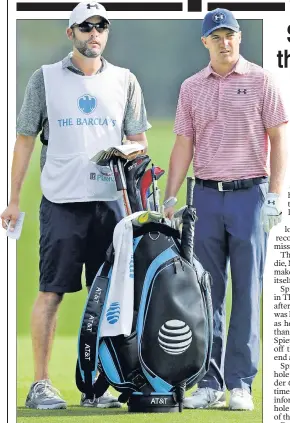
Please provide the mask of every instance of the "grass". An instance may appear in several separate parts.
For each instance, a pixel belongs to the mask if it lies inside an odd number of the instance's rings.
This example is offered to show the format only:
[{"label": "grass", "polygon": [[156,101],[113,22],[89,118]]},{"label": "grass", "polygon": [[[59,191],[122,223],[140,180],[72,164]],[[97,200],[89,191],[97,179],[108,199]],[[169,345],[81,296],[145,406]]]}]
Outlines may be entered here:
[{"label": "grass", "polygon": [[[88,410],[78,406],[80,395],[75,386],[74,377],[76,354],[76,342],[80,319],[86,296],[86,290],[70,295],[66,295],[60,309],[55,344],[53,350],[50,368],[50,375],[54,385],[61,391],[69,406],[67,410],[40,411],[27,409],[23,407],[33,376],[33,368],[30,337],[29,339],[31,309],[38,290],[38,238],[39,234],[38,211],[41,198],[39,157],[40,151],[40,144],[38,140],[23,188],[21,199],[21,210],[26,212],[25,220],[21,237],[17,244],[17,326],[18,342],[17,385],[18,423],[60,423],[68,421],[72,423],[95,423],[98,419],[105,423],[109,422],[116,423],[121,421],[142,423],[150,421],[161,422],[183,422],[192,421],[212,423],[244,422],[262,422],[262,379],[260,370],[254,382],[255,411],[251,413],[245,412],[229,412],[225,410],[186,410],[181,414],[153,414],[142,415],[128,414],[125,406],[120,410]],[[148,132],[149,154],[153,163],[163,168],[167,174],[170,152],[174,143],[173,122],[152,122],[153,128]],[[177,208],[185,204],[185,184],[179,192]],[[229,315],[231,304],[231,288],[230,283],[227,298],[227,310]],[[166,175],[157,182],[163,194],[165,189]]]},{"label": "grass", "polygon": [[95,423],[99,421],[103,423],[116,423],[120,422],[133,423],[144,423],[148,422],[165,423],[193,422],[204,423],[240,423],[244,422],[255,423],[262,423],[262,411],[261,370],[254,382],[253,391],[255,402],[255,412],[250,412],[228,411],[228,409],[214,410],[184,410],[182,414],[177,413],[161,414],[157,413],[151,414],[133,414],[127,412],[127,406],[125,405],[120,409],[110,409],[106,410],[94,409],[87,409],[79,406],[80,394],[75,386],[74,379],[74,370],[75,366],[77,341],[75,337],[69,337],[61,336],[57,334],[51,360],[51,379],[54,385],[60,390],[62,395],[68,403],[68,409],[64,410],[31,410],[24,407],[24,402],[32,380],[33,370],[33,365],[31,353],[31,342],[29,336],[18,336],[18,366],[17,389],[17,423],[31,423],[35,422],[42,423]]}]

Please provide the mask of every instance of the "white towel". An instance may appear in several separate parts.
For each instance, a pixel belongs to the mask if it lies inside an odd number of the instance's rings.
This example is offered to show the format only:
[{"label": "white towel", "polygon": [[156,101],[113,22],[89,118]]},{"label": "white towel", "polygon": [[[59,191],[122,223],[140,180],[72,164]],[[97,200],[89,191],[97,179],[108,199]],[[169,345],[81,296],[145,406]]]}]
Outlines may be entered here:
[{"label": "white towel", "polygon": [[132,220],[145,211],[137,212],[125,217],[116,225],[113,236],[113,243],[115,254],[107,303],[103,316],[100,332],[101,337],[123,335],[127,336],[131,333],[133,318],[134,294],[134,270],[133,247],[133,235]]}]

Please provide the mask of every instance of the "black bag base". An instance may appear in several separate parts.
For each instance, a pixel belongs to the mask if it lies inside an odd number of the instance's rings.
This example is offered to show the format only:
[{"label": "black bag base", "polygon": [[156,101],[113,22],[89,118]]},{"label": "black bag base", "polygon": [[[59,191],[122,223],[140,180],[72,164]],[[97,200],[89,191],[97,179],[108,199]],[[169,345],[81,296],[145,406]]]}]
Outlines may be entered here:
[{"label": "black bag base", "polygon": [[136,413],[158,413],[179,412],[179,405],[175,401],[172,394],[166,394],[152,393],[149,395],[145,395],[137,393],[132,393],[128,401],[128,411]]}]

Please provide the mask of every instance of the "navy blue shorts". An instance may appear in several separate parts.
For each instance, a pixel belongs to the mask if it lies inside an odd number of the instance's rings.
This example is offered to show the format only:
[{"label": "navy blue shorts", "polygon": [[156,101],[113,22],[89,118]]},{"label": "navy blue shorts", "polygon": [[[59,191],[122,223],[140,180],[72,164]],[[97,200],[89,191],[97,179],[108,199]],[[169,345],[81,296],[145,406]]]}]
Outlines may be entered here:
[{"label": "navy blue shorts", "polygon": [[40,291],[62,293],[76,292],[82,289],[81,278],[83,267],[85,265],[86,286],[91,285],[98,270],[104,261],[107,249],[112,242],[115,225],[124,217],[124,209],[122,200],[107,202],[65,203],[59,204],[50,202],[43,196],[41,201],[40,210]]}]

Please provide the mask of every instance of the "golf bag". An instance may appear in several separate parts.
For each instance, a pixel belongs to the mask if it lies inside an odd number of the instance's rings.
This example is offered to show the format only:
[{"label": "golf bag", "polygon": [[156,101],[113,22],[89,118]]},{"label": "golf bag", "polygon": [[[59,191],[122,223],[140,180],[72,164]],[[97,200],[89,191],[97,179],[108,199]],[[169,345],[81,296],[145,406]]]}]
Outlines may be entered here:
[{"label": "golf bag", "polygon": [[[90,398],[102,396],[110,384],[121,393],[119,401],[128,403],[128,410],[134,412],[162,412],[182,410],[184,392],[198,382],[208,370],[212,343],[212,309],[210,291],[211,278],[194,255],[192,251],[192,231],[195,218],[192,207],[186,209],[184,225],[188,233],[181,236],[180,232],[163,223],[149,223],[139,226],[133,226],[133,255],[134,297],[132,330],[130,335],[106,336],[100,337],[100,328],[105,318],[112,326],[126,310],[122,310],[118,302],[107,304],[114,259],[113,246],[108,249],[106,258],[93,283],[84,310],[79,333],[78,356],[76,367],[76,382],[78,389]],[[98,369],[99,377],[95,381]],[[181,238],[186,245],[182,245]]]}]

